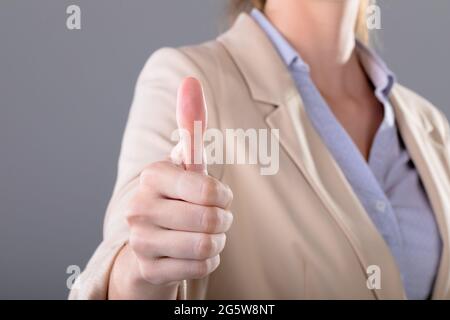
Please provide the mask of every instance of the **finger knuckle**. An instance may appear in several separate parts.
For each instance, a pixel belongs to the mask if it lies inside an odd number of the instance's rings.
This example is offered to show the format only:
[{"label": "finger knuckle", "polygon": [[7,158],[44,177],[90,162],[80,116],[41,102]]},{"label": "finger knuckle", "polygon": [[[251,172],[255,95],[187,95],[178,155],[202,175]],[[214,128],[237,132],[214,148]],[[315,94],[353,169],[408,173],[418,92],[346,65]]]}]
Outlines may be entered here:
[{"label": "finger knuckle", "polygon": [[156,240],[154,236],[148,236],[143,242],[143,250],[145,250],[147,255],[152,256],[157,256],[161,249],[158,245],[158,243],[157,238]]},{"label": "finger knuckle", "polygon": [[208,203],[215,202],[218,197],[220,191],[220,187],[219,182],[218,182],[212,178],[208,177],[203,181],[202,188],[202,192],[201,197],[202,203]]},{"label": "finger knuckle", "polygon": [[152,199],[148,201],[147,202],[144,208],[140,208],[142,213],[145,217],[147,221],[154,225],[157,224],[161,217],[160,214],[161,210],[159,209],[161,204],[160,202],[166,201],[162,199]]},{"label": "finger knuckle", "polygon": [[140,199],[138,195],[137,194],[132,197],[128,203],[126,211],[126,219],[129,225],[133,225],[135,221],[135,218],[139,215],[140,207]]},{"label": "finger knuckle", "polygon": [[206,277],[210,272],[211,267],[210,266],[209,260],[204,260],[200,261],[197,261],[193,263],[192,271],[192,275],[194,279],[198,279]]},{"label": "finger knuckle", "polygon": [[211,207],[207,207],[203,210],[202,217],[202,227],[205,232],[209,233],[213,233],[220,229],[222,222],[222,216],[219,210],[219,209]]},{"label": "finger knuckle", "polygon": [[216,248],[215,242],[211,236],[206,234],[201,236],[198,242],[197,246],[197,250],[196,256],[200,259],[205,259],[211,256],[214,252]]},{"label": "finger knuckle", "polygon": [[151,263],[146,263],[142,269],[141,267],[141,275],[144,280],[149,283],[153,285],[159,285],[164,284],[165,280],[162,274],[156,269],[155,264]]},{"label": "finger knuckle", "polygon": [[223,234],[218,235],[219,241],[218,250],[217,250],[218,252],[216,253],[219,253],[223,251],[225,247],[226,241],[227,238],[225,233],[221,233]]},{"label": "finger knuckle", "polygon": [[140,251],[142,247],[142,241],[140,237],[134,232],[131,232],[128,240],[130,247],[136,253]]},{"label": "finger knuckle", "polygon": [[136,232],[132,232],[131,234],[130,232],[129,242],[130,246],[135,253],[139,255],[146,256],[152,256],[156,255],[157,247],[156,242],[153,236],[152,237],[142,236],[140,233]]},{"label": "finger knuckle", "polygon": [[140,183],[144,185],[152,187],[156,185],[161,172],[164,168],[166,164],[162,161],[158,161],[160,162],[155,162],[148,165],[143,169],[140,175]]},{"label": "finger knuckle", "polygon": [[225,222],[224,232],[228,231],[231,227],[233,223],[234,219],[234,216],[232,212],[228,211],[225,214],[226,217]]}]

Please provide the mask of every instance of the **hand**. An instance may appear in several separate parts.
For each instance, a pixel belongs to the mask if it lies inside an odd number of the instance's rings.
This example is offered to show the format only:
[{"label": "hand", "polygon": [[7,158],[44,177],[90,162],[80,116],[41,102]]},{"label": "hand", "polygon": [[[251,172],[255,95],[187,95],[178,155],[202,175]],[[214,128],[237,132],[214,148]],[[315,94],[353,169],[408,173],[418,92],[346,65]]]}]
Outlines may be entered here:
[{"label": "hand", "polygon": [[[182,164],[176,164],[169,160],[149,164],[141,174],[139,187],[131,202],[127,218],[130,227],[129,250],[128,256],[135,256],[138,272],[137,277],[153,286],[169,286],[176,285],[182,280],[204,278],[218,267],[220,260],[219,254],[224,249],[226,238],[225,232],[231,227],[233,216],[228,210],[233,197],[230,188],[214,178],[207,175],[203,154],[203,135],[206,128],[206,108],[200,83],[196,79],[186,78],[179,89],[176,114],[178,125],[188,135],[183,135],[172,156],[176,158],[177,152],[182,160]],[[201,121],[201,143],[194,143],[194,121]],[[201,159],[200,163],[193,163],[195,159]]]}]

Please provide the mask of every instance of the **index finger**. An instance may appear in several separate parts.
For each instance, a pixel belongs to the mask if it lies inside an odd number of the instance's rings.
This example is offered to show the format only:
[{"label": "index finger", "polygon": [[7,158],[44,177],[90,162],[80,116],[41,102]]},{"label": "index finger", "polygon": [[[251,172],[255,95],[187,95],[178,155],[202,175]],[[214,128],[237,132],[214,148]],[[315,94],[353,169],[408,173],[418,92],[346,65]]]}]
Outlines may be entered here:
[{"label": "index finger", "polygon": [[163,162],[154,164],[142,172],[141,177],[141,184],[150,188],[160,196],[168,198],[181,200],[196,204],[207,206],[214,206],[226,209],[232,201],[233,195],[229,187],[213,177],[192,171],[185,170],[169,162]]}]

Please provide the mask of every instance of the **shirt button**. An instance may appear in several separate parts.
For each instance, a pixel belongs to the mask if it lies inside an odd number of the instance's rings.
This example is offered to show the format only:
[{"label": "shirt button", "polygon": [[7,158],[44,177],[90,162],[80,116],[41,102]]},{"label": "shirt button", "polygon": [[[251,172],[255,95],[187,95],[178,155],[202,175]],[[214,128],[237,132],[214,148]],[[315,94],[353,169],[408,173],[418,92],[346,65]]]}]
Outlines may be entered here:
[{"label": "shirt button", "polygon": [[376,209],[380,212],[385,212],[386,208],[386,204],[385,201],[381,200],[377,200],[379,201],[376,201],[375,206],[376,204]]}]

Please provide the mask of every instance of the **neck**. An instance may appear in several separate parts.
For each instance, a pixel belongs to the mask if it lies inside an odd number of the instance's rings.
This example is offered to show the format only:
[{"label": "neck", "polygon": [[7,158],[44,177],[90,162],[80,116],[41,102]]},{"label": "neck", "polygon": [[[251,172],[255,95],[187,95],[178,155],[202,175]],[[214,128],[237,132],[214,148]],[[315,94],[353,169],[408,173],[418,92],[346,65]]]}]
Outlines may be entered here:
[{"label": "neck", "polygon": [[[355,27],[359,9],[359,0],[341,0],[337,1],[325,0],[268,0],[265,9],[265,13],[268,18],[300,54],[305,61],[310,66],[312,77],[319,89],[331,95],[340,92],[345,92],[345,83],[356,83],[354,77],[365,77],[355,54]],[[353,79],[348,79],[351,74]]]}]

